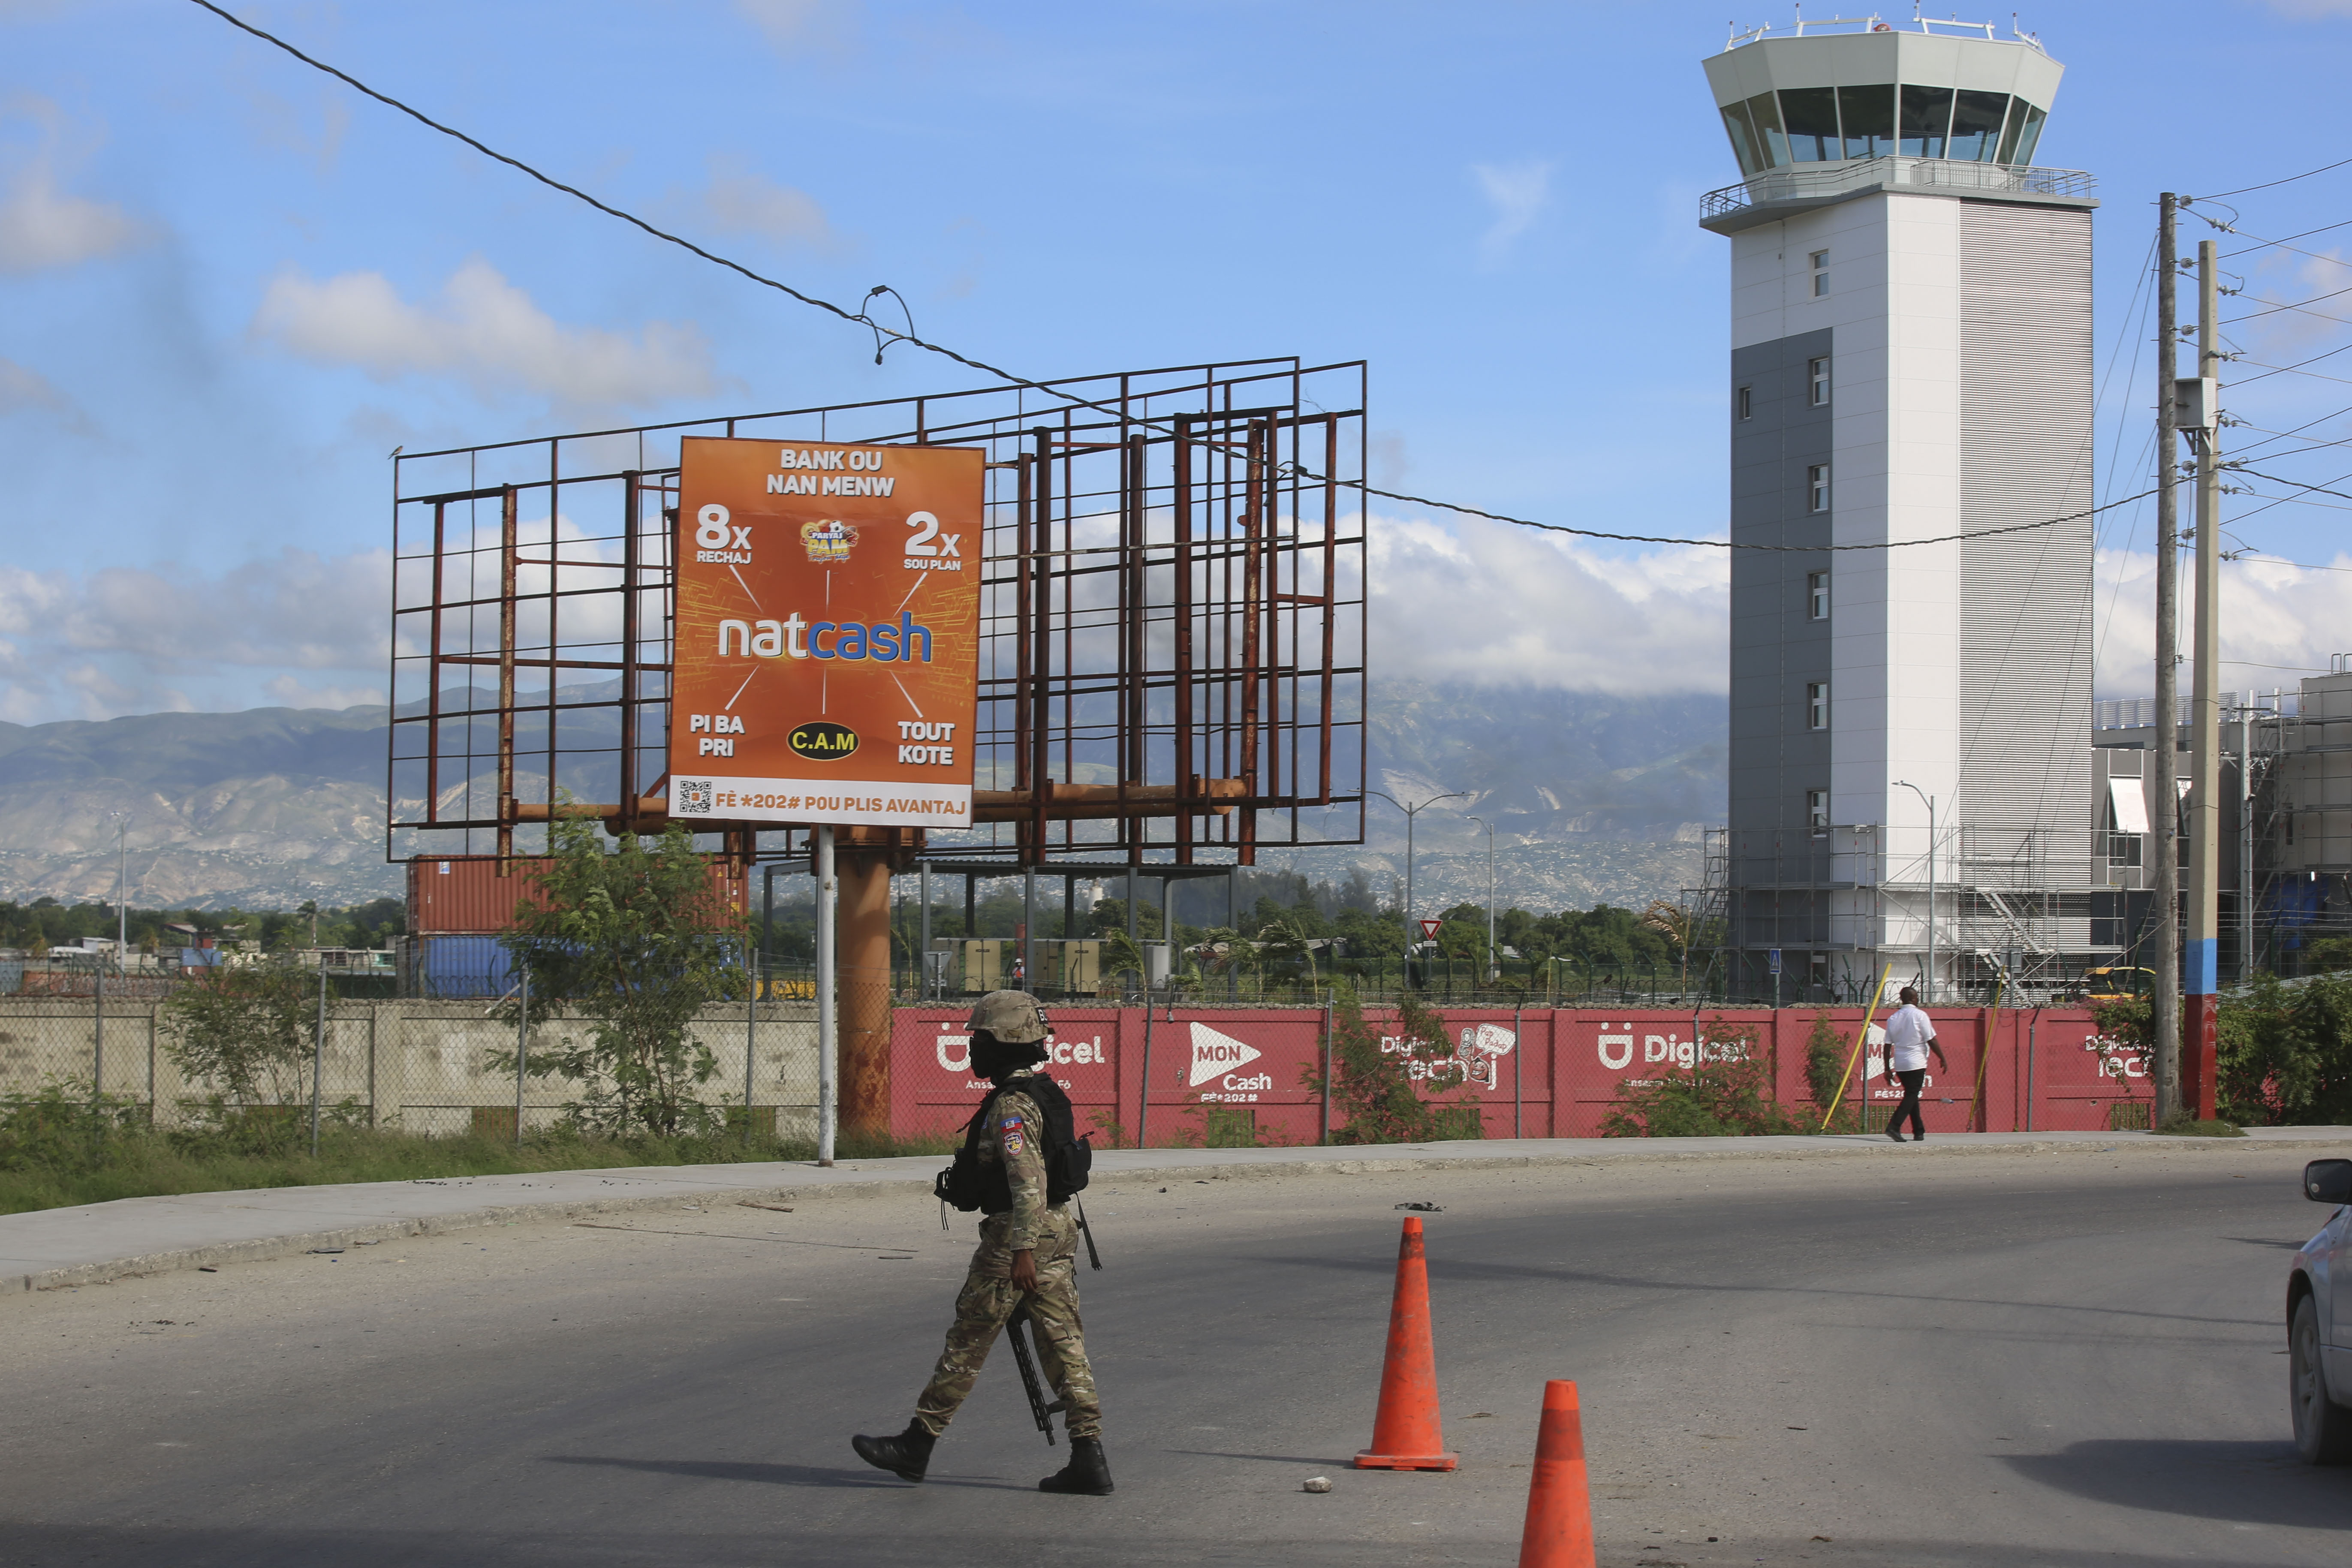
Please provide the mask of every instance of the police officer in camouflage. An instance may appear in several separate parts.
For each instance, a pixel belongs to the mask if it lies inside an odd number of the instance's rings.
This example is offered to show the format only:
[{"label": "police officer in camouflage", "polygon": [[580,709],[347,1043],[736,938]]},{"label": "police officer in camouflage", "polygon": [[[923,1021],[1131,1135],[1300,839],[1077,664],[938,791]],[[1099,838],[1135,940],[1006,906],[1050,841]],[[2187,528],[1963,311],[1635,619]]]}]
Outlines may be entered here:
[{"label": "police officer in camouflage", "polygon": [[852,1447],[866,1462],[912,1481],[923,1480],[934,1444],[970,1392],[994,1341],[1016,1310],[1026,1306],[1042,1369],[1063,1406],[1072,1453],[1065,1469],[1038,1482],[1042,1491],[1104,1495],[1114,1489],[1100,1440],[1100,1405],[1084,1345],[1076,1279],[1076,1223],[1065,1207],[1048,1202],[1046,1120],[1036,1100],[1021,1087],[1047,1058],[1048,1020],[1036,999],[1024,991],[997,991],[982,997],[971,1017],[971,1069],[999,1089],[976,1143],[981,1168],[1002,1167],[1009,1207],[987,1213],[941,1356],[905,1431],[891,1436],[855,1436]]}]

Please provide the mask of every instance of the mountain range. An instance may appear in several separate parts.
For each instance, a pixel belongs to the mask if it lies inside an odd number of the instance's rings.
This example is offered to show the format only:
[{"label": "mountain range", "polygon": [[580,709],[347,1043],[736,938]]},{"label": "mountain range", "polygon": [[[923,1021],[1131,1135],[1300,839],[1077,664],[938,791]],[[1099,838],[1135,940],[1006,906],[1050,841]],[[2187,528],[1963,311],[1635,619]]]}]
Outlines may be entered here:
[{"label": "mountain range", "polygon": [[[364,705],[342,710],[261,709],[230,713],[169,713],[26,726],[0,723],[0,899],[112,900],[121,873],[134,906],[289,908],[308,900],[342,905],[400,891],[401,868],[383,860],[388,709]],[[1423,910],[1486,898],[1487,839],[1473,815],[1495,824],[1495,885],[1499,902],[1553,910],[1603,901],[1637,906],[1697,881],[1701,827],[1722,820],[1727,723],[1722,698],[1700,695],[1645,698],[1381,679],[1373,689],[1367,734],[1371,787],[1409,804],[1459,791],[1464,797],[1433,804],[1415,820],[1415,904]],[[1265,860],[1334,881],[1360,867],[1381,886],[1404,879],[1404,813],[1375,798],[1366,817],[1366,844],[1270,852]]]}]

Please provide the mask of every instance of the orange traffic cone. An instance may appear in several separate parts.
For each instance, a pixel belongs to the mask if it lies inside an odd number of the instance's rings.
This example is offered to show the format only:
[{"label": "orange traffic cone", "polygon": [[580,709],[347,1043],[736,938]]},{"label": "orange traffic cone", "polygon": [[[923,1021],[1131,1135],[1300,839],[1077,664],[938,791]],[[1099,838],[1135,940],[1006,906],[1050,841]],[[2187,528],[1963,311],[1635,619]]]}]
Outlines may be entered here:
[{"label": "orange traffic cone", "polygon": [[1519,1568],[1594,1568],[1595,1556],[1578,1390],[1573,1381],[1553,1380],[1546,1384],[1537,1449],[1525,1519]]},{"label": "orange traffic cone", "polygon": [[1435,1374],[1422,1222],[1417,1215],[1404,1220],[1385,1360],[1370,1449],[1358,1454],[1353,1462],[1358,1468],[1452,1470],[1458,1465],[1458,1453],[1444,1452]]}]

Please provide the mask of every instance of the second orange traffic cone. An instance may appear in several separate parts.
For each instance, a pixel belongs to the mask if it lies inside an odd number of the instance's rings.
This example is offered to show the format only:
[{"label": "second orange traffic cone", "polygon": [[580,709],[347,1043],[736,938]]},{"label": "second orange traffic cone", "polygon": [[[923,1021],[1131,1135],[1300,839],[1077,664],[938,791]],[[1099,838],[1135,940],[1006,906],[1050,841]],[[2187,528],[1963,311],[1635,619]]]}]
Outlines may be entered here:
[{"label": "second orange traffic cone", "polygon": [[1547,1383],[1523,1531],[1519,1568],[1594,1568],[1595,1556],[1578,1388],[1572,1381],[1556,1380]]},{"label": "second orange traffic cone", "polygon": [[1458,1454],[1444,1451],[1435,1373],[1422,1220],[1411,1215],[1403,1223],[1384,1366],[1370,1448],[1355,1456],[1355,1468],[1450,1471],[1458,1465]]}]

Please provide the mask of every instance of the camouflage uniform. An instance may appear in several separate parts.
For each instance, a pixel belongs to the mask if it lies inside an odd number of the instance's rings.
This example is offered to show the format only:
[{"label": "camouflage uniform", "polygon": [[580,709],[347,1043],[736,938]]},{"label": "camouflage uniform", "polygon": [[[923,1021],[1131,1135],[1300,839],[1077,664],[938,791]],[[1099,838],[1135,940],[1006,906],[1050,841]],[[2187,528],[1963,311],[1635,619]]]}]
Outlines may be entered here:
[{"label": "camouflage uniform", "polygon": [[[1006,1078],[978,1140],[977,1154],[982,1165],[1003,1165],[1013,1207],[985,1218],[940,1359],[917,1403],[915,1421],[936,1437],[944,1430],[971,1390],[998,1334],[1016,1310],[1026,1304],[1043,1374],[1065,1406],[1066,1431],[1074,1438],[1098,1438],[1101,1410],[1084,1345],[1075,1266],[1078,1227],[1065,1207],[1047,1205],[1044,1116],[1017,1086],[1034,1068]],[[1024,1293],[1010,1279],[1013,1253],[1033,1250],[1038,1286]]]}]

